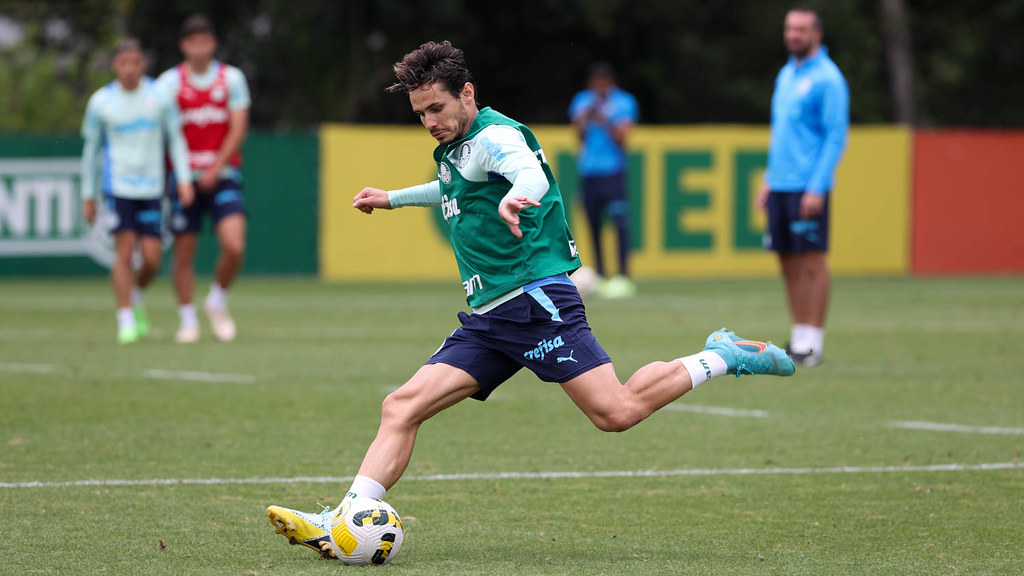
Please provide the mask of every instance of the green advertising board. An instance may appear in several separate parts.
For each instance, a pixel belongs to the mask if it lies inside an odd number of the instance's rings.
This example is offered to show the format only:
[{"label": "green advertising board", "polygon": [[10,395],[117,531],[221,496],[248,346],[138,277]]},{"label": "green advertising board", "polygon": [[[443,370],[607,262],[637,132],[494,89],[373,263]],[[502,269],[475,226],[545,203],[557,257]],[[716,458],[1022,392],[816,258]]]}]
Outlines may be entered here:
[{"label": "green advertising board", "polygon": [[[81,215],[80,168],[81,139],[73,136],[18,136],[0,136],[0,275],[47,276],[105,274],[111,261],[111,240],[104,231],[87,225]],[[243,272],[255,274],[313,274],[317,273],[318,181],[318,142],[315,135],[254,133],[249,136],[243,148],[243,183],[248,217],[247,252]],[[199,275],[211,274],[217,251],[216,241],[208,222],[199,240],[200,246],[196,265]],[[169,269],[169,258],[165,258],[164,270]]]}]

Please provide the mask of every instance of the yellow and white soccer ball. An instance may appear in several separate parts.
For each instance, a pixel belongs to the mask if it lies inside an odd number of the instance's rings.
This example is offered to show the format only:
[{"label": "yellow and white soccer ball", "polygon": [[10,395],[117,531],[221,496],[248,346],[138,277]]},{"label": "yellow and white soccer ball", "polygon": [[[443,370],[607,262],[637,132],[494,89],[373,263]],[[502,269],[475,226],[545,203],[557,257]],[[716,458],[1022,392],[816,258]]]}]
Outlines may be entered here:
[{"label": "yellow and white soccer ball", "polygon": [[594,294],[597,290],[600,283],[600,278],[595,269],[588,266],[582,266],[570,275],[570,278],[577,288],[581,296],[586,297]]},{"label": "yellow and white soccer ball", "polygon": [[392,561],[401,547],[404,533],[401,520],[394,508],[384,501],[366,497],[357,497],[343,503],[341,510],[336,514],[332,529],[331,543],[335,556],[344,563],[350,565],[384,565]]}]

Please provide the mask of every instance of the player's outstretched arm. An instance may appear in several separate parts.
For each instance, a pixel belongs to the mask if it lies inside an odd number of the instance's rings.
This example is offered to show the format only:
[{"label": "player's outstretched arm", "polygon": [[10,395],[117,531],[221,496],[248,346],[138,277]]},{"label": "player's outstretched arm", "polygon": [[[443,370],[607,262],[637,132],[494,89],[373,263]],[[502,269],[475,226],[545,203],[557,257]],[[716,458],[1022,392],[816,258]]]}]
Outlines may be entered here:
[{"label": "player's outstretched arm", "polygon": [[387,191],[370,187],[366,187],[355,196],[353,202],[353,207],[367,214],[371,214],[375,208],[386,209],[392,208]]}]

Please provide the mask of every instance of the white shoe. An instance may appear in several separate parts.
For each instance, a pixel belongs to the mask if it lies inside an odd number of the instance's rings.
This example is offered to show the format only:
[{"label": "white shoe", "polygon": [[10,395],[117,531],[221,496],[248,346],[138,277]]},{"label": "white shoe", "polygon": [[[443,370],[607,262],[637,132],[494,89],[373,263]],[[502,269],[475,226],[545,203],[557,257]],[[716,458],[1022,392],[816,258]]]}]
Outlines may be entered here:
[{"label": "white shoe", "polygon": [[176,342],[182,344],[188,344],[197,342],[200,338],[200,329],[198,325],[188,327],[180,327],[175,336]]},{"label": "white shoe", "polygon": [[236,335],[236,327],[234,322],[226,307],[222,308],[215,308],[208,306],[204,306],[205,311],[209,319],[214,336],[221,342],[230,342],[234,340]]}]

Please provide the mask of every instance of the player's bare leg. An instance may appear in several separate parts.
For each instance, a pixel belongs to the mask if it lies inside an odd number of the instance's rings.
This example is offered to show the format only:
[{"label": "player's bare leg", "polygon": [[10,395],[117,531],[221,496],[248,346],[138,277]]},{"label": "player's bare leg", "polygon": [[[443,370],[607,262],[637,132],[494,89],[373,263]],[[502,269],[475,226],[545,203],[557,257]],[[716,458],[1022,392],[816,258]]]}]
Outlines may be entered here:
[{"label": "player's bare leg", "polygon": [[135,276],[135,285],[141,289],[147,287],[159,271],[162,257],[162,241],[159,237],[147,236],[140,236],[139,241],[140,251],[142,258],[142,262],[140,267]]},{"label": "player's bare leg", "polygon": [[221,341],[228,342],[234,340],[236,328],[227,306],[227,291],[240,271],[244,257],[246,226],[245,216],[240,212],[223,217],[218,223],[216,229],[220,249],[214,272],[214,281],[204,306],[206,312],[209,317],[214,335]]},{"label": "player's bare leg", "polygon": [[236,213],[223,217],[216,226],[216,233],[220,248],[219,256],[214,269],[215,280],[226,291],[231,285],[241,269],[244,257],[246,238],[246,219],[243,213]]},{"label": "player's bare leg", "polygon": [[780,259],[794,330],[791,338],[790,351],[796,361],[806,365],[818,364],[821,360],[824,335],[824,328],[830,293],[830,277],[825,253],[820,251],[795,254],[781,254]]},{"label": "player's bare leg", "polygon": [[793,361],[780,349],[772,343],[744,340],[728,330],[723,329],[714,332],[707,338],[704,349],[700,352],[668,362],[653,362],[637,370],[624,385],[620,383],[611,364],[601,365],[562,384],[563,390],[600,430],[612,432],[625,431],[709,379],[727,374],[766,374],[788,376],[794,373]]},{"label": "player's bare leg", "polygon": [[420,368],[413,377],[397,390],[387,396],[382,405],[381,420],[377,434],[366,453],[358,474],[376,481],[387,490],[395,484],[404,472],[411,458],[418,430],[421,424],[441,411],[467,398],[480,389],[475,379],[464,371],[446,364],[429,364]]},{"label": "player's bare leg", "polygon": [[194,303],[194,289],[195,281],[194,262],[198,244],[197,233],[186,232],[176,236],[173,252],[172,273],[172,280],[178,300],[180,323],[176,338],[178,343],[192,343],[198,341],[200,334],[198,319]]},{"label": "player's bare leg", "polygon": [[115,257],[111,269],[111,280],[117,309],[130,308],[131,304],[131,288],[133,283],[132,260],[136,237],[136,233],[129,231],[114,234],[115,244]]},{"label": "player's bare leg", "polygon": [[119,343],[126,344],[137,341],[139,337],[137,326],[131,300],[132,289],[134,281],[132,269],[132,258],[137,234],[131,231],[123,231],[114,234],[114,260],[111,267],[111,282],[117,309],[118,333],[117,339]]},{"label": "player's bare leg", "polygon": [[564,390],[574,402],[600,430],[612,432],[625,431],[645,419],[659,409],[677,399],[692,389],[690,374],[680,361],[650,363],[641,368],[623,385],[616,375],[612,364],[603,364],[561,385]]},{"label": "player's bare leg", "polygon": [[[371,443],[349,493],[378,499],[397,482],[406,469],[411,458],[419,426],[437,413],[467,398],[480,389],[477,383],[466,371],[444,364],[430,364],[420,368],[413,377],[397,390],[386,397],[382,405],[380,425],[375,440]],[[325,510],[320,513],[308,513],[277,506],[268,507],[267,516],[277,532],[285,536],[293,544],[301,544],[318,551],[325,557],[335,557],[329,545],[332,527],[338,525],[340,512],[346,499],[333,510]]]},{"label": "player's bare leg", "polygon": [[162,257],[162,238],[153,236],[139,235],[138,240],[139,252],[141,256],[141,265],[134,275],[133,285],[130,289],[130,302],[134,316],[137,336],[141,338],[147,336],[150,328],[147,314],[142,301],[142,292],[151,282],[159,271]]}]

